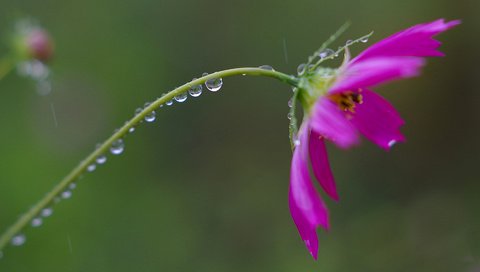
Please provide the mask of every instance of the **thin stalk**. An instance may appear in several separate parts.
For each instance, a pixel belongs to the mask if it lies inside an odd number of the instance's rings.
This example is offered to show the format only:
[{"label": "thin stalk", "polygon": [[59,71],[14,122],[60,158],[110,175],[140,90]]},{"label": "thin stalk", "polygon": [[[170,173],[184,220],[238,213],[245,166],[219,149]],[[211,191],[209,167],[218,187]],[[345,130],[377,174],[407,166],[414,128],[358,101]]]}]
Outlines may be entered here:
[{"label": "thin stalk", "polygon": [[292,86],[297,86],[297,78],[277,71],[246,67],[248,68],[238,68],[225,70],[213,73],[191,81],[173,90],[156,100],[126,123],[83,160],[49,192],[35,205],[28,211],[24,214],[9,228],[0,236],[0,252],[6,247],[11,239],[26,227],[35,217],[39,215],[41,211],[53,203],[54,199],[67,189],[69,185],[78,179],[86,171],[88,166],[95,163],[96,158],[103,154],[107,153],[112,144],[117,140],[122,138],[128,133],[130,128],[134,127],[139,124],[143,120],[145,116],[172,99],[178,95],[186,92],[192,87],[198,85],[203,84],[208,80],[218,78],[223,78],[238,75],[262,76],[275,78]]}]

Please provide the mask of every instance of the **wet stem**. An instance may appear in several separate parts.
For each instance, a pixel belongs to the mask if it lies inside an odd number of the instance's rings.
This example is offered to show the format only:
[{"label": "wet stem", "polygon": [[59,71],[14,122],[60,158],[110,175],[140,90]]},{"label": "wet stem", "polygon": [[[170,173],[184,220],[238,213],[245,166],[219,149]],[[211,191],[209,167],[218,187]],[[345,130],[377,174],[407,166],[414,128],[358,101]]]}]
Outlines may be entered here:
[{"label": "wet stem", "polygon": [[[128,134],[130,128],[137,126],[150,113],[172,99],[176,96],[187,92],[191,87],[202,84],[211,79],[222,78],[238,75],[260,76],[271,77],[295,87],[298,85],[298,78],[276,71],[257,68],[245,67],[247,68],[237,68],[220,71],[202,77],[187,83],[173,90],[154,101],[147,107],[137,114],[84,159],[48,193],[26,213],[19,217],[17,221],[0,236],[0,252],[6,247],[13,237],[19,233],[44,209],[53,203],[54,199],[67,189],[69,185],[77,180],[81,175],[87,171],[88,166],[95,163],[96,158],[106,153],[113,143]],[[0,80],[10,69],[8,63],[4,61],[0,61]]]}]

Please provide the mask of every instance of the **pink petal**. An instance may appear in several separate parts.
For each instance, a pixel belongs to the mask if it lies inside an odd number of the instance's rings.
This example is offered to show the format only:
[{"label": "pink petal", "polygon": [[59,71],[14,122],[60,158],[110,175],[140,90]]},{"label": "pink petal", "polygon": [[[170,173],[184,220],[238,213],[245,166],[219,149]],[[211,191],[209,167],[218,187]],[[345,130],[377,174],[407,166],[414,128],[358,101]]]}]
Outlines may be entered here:
[{"label": "pink petal", "polygon": [[338,201],[339,197],[336,188],[336,186],[329,162],[326,147],[324,141],[318,133],[312,131],[310,135],[309,144],[309,149],[310,159],[315,176],[326,193],[333,199]]},{"label": "pink petal", "polygon": [[316,233],[316,229],[319,225],[326,229],[329,229],[328,211],[326,207],[312,183],[309,172],[308,165],[308,127],[306,126],[299,132],[300,140],[300,145],[296,147],[292,158],[290,182],[289,197],[289,204],[292,217],[298,229],[300,234],[312,256],[316,259],[318,248],[318,238]]},{"label": "pink petal", "polygon": [[318,100],[314,106],[310,122],[312,129],[317,133],[332,141],[340,147],[345,148],[350,147],[358,142],[358,134],[356,128],[347,120],[346,113],[341,110],[336,104],[327,98],[323,97]]},{"label": "pink petal", "polygon": [[329,92],[334,93],[351,90],[355,90],[372,86],[396,79],[412,77],[419,74],[421,66],[423,66],[424,62],[423,58],[413,57],[384,57],[380,58],[374,58],[348,65],[340,76],[331,88]]},{"label": "pink petal", "polygon": [[355,114],[351,120],[352,124],[367,138],[373,142],[386,150],[390,149],[392,145],[398,142],[402,142],[406,139],[404,137],[400,132],[400,128],[404,123],[400,116],[390,103],[374,92],[368,90],[364,90],[361,92],[363,104],[358,104],[355,108]]},{"label": "pink petal", "polygon": [[372,45],[355,58],[352,63],[363,61],[370,58],[394,56],[415,56],[419,57],[436,56],[443,56],[443,53],[437,50],[441,43],[433,39],[434,36],[451,28],[461,23],[459,20],[456,20],[445,23],[444,19],[441,19],[428,23],[416,25],[392,35]]}]

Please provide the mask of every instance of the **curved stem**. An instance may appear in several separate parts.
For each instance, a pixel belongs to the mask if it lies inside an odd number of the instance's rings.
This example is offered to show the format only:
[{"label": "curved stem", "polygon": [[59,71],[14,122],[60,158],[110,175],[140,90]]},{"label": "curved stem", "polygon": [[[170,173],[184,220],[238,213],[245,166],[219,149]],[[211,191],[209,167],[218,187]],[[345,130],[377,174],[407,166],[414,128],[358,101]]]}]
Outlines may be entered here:
[{"label": "curved stem", "polygon": [[29,224],[35,217],[39,215],[42,210],[52,204],[55,198],[68,188],[70,184],[78,179],[86,170],[88,166],[95,163],[96,158],[107,152],[113,143],[123,137],[128,133],[130,128],[134,127],[140,123],[146,115],[150,113],[168,101],[172,100],[177,95],[187,92],[191,87],[202,84],[211,79],[228,77],[238,75],[263,76],[275,78],[292,86],[297,86],[297,78],[283,73],[264,69],[246,67],[248,68],[238,68],[225,70],[213,73],[187,83],[173,90],[156,100],[126,123],[90,154],[83,160],[47,194],[35,205],[27,212],[23,215],[9,228],[0,236],[0,252],[8,244],[10,240]]}]

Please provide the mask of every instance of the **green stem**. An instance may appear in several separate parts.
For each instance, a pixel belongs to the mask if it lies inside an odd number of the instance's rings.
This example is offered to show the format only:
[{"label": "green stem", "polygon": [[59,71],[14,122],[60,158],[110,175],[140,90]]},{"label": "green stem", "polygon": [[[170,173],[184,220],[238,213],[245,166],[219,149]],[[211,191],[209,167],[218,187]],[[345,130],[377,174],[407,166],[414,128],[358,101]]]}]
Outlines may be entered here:
[{"label": "green stem", "polygon": [[136,115],[111,136],[82,161],[48,193],[35,205],[29,211],[24,214],[9,228],[0,236],[0,252],[8,245],[9,241],[30,223],[32,219],[39,215],[41,211],[53,203],[54,199],[67,189],[69,185],[78,179],[86,170],[88,166],[95,163],[96,158],[103,154],[107,153],[112,144],[117,140],[123,138],[129,131],[129,129],[137,125],[143,120],[145,116],[172,99],[178,95],[187,92],[193,86],[203,84],[208,80],[216,78],[221,78],[238,75],[263,76],[275,78],[292,86],[297,86],[297,78],[283,73],[264,69],[246,67],[248,68],[240,68],[225,70],[213,73],[187,83],[171,91],[155,101]]}]

